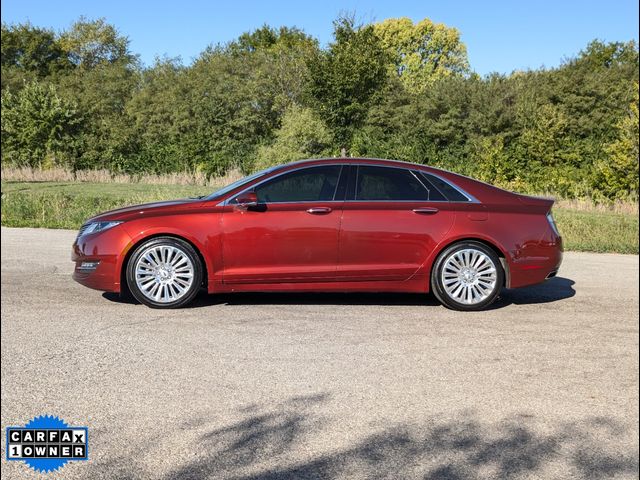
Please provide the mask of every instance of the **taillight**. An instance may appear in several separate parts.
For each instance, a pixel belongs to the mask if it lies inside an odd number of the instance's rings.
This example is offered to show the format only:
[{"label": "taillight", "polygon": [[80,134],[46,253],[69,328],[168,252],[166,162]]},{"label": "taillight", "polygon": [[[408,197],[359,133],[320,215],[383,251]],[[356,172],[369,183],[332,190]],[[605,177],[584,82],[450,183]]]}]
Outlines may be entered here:
[{"label": "taillight", "polygon": [[551,212],[552,211],[549,211],[546,216],[551,228],[552,228],[553,232],[559,237],[561,236]]}]

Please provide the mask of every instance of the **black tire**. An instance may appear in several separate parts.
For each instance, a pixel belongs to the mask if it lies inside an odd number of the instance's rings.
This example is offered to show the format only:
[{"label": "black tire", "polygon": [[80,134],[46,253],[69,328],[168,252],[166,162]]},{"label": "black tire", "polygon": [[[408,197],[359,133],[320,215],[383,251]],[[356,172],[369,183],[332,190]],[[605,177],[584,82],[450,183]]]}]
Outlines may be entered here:
[{"label": "black tire", "polygon": [[[132,296],[141,303],[153,308],[178,308],[189,304],[197,294],[202,285],[203,277],[203,268],[199,256],[193,247],[186,241],[173,237],[156,237],[139,245],[129,258],[126,268],[126,279],[128,288]],[[136,266],[139,261],[144,262],[141,258],[144,254],[159,247],[161,252],[163,247],[169,247],[176,256],[178,251],[187,258],[193,271],[191,281],[188,287],[183,284],[171,288],[166,287],[165,293],[169,291],[177,297],[172,301],[167,293],[167,300],[159,301],[149,297],[149,292],[145,294],[136,281]],[[178,286],[184,289],[178,293]],[[186,283],[184,279],[179,280]]]},{"label": "black tire", "polygon": [[[441,303],[448,308],[460,311],[475,311],[484,309],[496,299],[504,285],[504,271],[499,258],[492,249],[480,242],[474,241],[461,241],[446,248],[437,258],[432,269],[430,283],[432,292]],[[477,293],[477,303],[466,303],[454,295],[456,288],[449,286],[454,292],[448,292],[444,285],[443,272],[450,258],[457,254],[469,255],[470,252],[478,252],[482,254],[492,263],[495,270],[495,281],[492,287],[470,288],[472,297]],[[473,272],[469,274],[473,277],[476,286],[480,280],[476,280]],[[447,266],[447,275],[452,275],[450,270]],[[463,292],[465,284],[460,283]],[[491,285],[489,281],[484,285]],[[453,278],[451,281],[455,283]]]}]

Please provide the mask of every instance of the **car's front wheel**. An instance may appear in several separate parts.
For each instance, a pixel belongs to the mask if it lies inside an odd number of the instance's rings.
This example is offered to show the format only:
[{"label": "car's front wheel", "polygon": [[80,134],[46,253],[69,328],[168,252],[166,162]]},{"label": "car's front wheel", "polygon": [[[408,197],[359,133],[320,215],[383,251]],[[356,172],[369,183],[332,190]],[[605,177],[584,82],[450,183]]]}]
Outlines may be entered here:
[{"label": "car's front wheel", "polygon": [[131,293],[137,300],[146,305],[155,308],[174,308],[186,305],[195,297],[202,283],[203,271],[201,262],[197,253],[189,243],[173,237],[157,237],[143,243],[137,247],[129,259],[126,272],[127,283]]},{"label": "car's front wheel", "polygon": [[450,246],[439,255],[432,270],[431,284],[434,295],[446,306],[455,310],[468,311],[481,310],[491,304],[499,294],[504,283],[504,272],[498,256],[493,250],[480,242],[470,241],[463,241]]}]

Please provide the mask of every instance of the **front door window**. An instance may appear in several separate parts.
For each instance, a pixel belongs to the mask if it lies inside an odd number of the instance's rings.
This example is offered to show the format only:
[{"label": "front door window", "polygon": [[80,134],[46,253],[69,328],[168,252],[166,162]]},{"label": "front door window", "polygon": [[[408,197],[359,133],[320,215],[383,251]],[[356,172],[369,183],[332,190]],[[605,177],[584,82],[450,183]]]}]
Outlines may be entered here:
[{"label": "front door window", "polygon": [[327,166],[312,167],[284,174],[255,188],[259,203],[281,203],[302,202],[333,201],[341,169],[341,165],[331,165]]}]

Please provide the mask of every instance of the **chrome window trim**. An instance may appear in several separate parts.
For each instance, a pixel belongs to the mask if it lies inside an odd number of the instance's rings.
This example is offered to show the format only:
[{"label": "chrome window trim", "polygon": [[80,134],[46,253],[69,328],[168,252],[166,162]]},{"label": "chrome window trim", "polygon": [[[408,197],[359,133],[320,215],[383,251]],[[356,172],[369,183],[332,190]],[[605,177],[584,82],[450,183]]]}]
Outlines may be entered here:
[{"label": "chrome window trim", "polygon": [[412,170],[411,171],[412,175],[416,178],[419,183],[427,190],[429,197],[429,202],[449,202],[446,198],[448,198],[441,191],[434,186],[433,187],[437,192],[438,193],[445,198],[445,199],[446,200],[431,200],[431,189],[429,189],[425,183],[425,178],[420,175],[418,171]]},{"label": "chrome window trim", "polygon": [[[357,167],[362,166],[369,166],[407,170],[415,176],[419,177],[416,173],[425,173],[432,175],[450,186],[468,199],[468,201],[434,200],[335,200],[335,198],[331,200],[303,201],[273,202],[267,203],[281,205],[286,204],[342,202],[347,202],[351,203],[358,202],[411,203],[442,203],[465,204],[470,203],[481,204],[479,200],[456,185],[445,179],[439,175],[430,171],[425,171],[417,169],[391,165],[383,165],[372,163],[345,163],[338,162],[307,166],[302,166],[299,168],[287,170],[265,179],[244,189],[225,200],[215,205],[218,206],[226,206],[230,204],[232,200],[238,197],[238,196],[280,176],[302,170],[326,166],[333,166],[337,165],[341,167],[340,173],[336,187],[337,188],[345,166],[353,165]],[[314,160],[304,160],[296,163],[310,162]],[[403,162],[397,161],[409,165],[416,165],[409,162]],[[420,182],[424,188],[428,190],[424,184]]]},{"label": "chrome window trim", "polygon": [[[413,203],[420,202],[445,203],[460,203],[464,204],[469,203],[481,203],[479,200],[459,187],[453,184],[449,181],[434,173],[428,172],[413,168],[413,169],[403,167],[388,165],[383,165],[368,163],[356,163],[355,166],[369,166],[400,169],[410,171],[415,177],[417,173],[421,173],[423,172],[434,176],[443,182],[447,184],[464,196],[469,200],[467,201],[437,200],[358,200],[344,200],[347,202],[395,202],[399,203],[404,202],[409,202]],[[425,183],[420,182],[423,187],[428,190],[424,184]],[[402,162],[411,165],[416,165],[408,162]],[[446,195],[442,194],[445,197],[446,199]]]},{"label": "chrome window trim", "polygon": [[[468,200],[467,202],[459,201],[448,201],[451,203],[481,203],[479,200],[456,185],[445,179],[439,175],[432,172],[428,172],[419,170],[414,170],[412,171],[423,173],[434,176],[454,189],[467,198]],[[444,196],[447,197],[443,192],[439,192]]]}]

